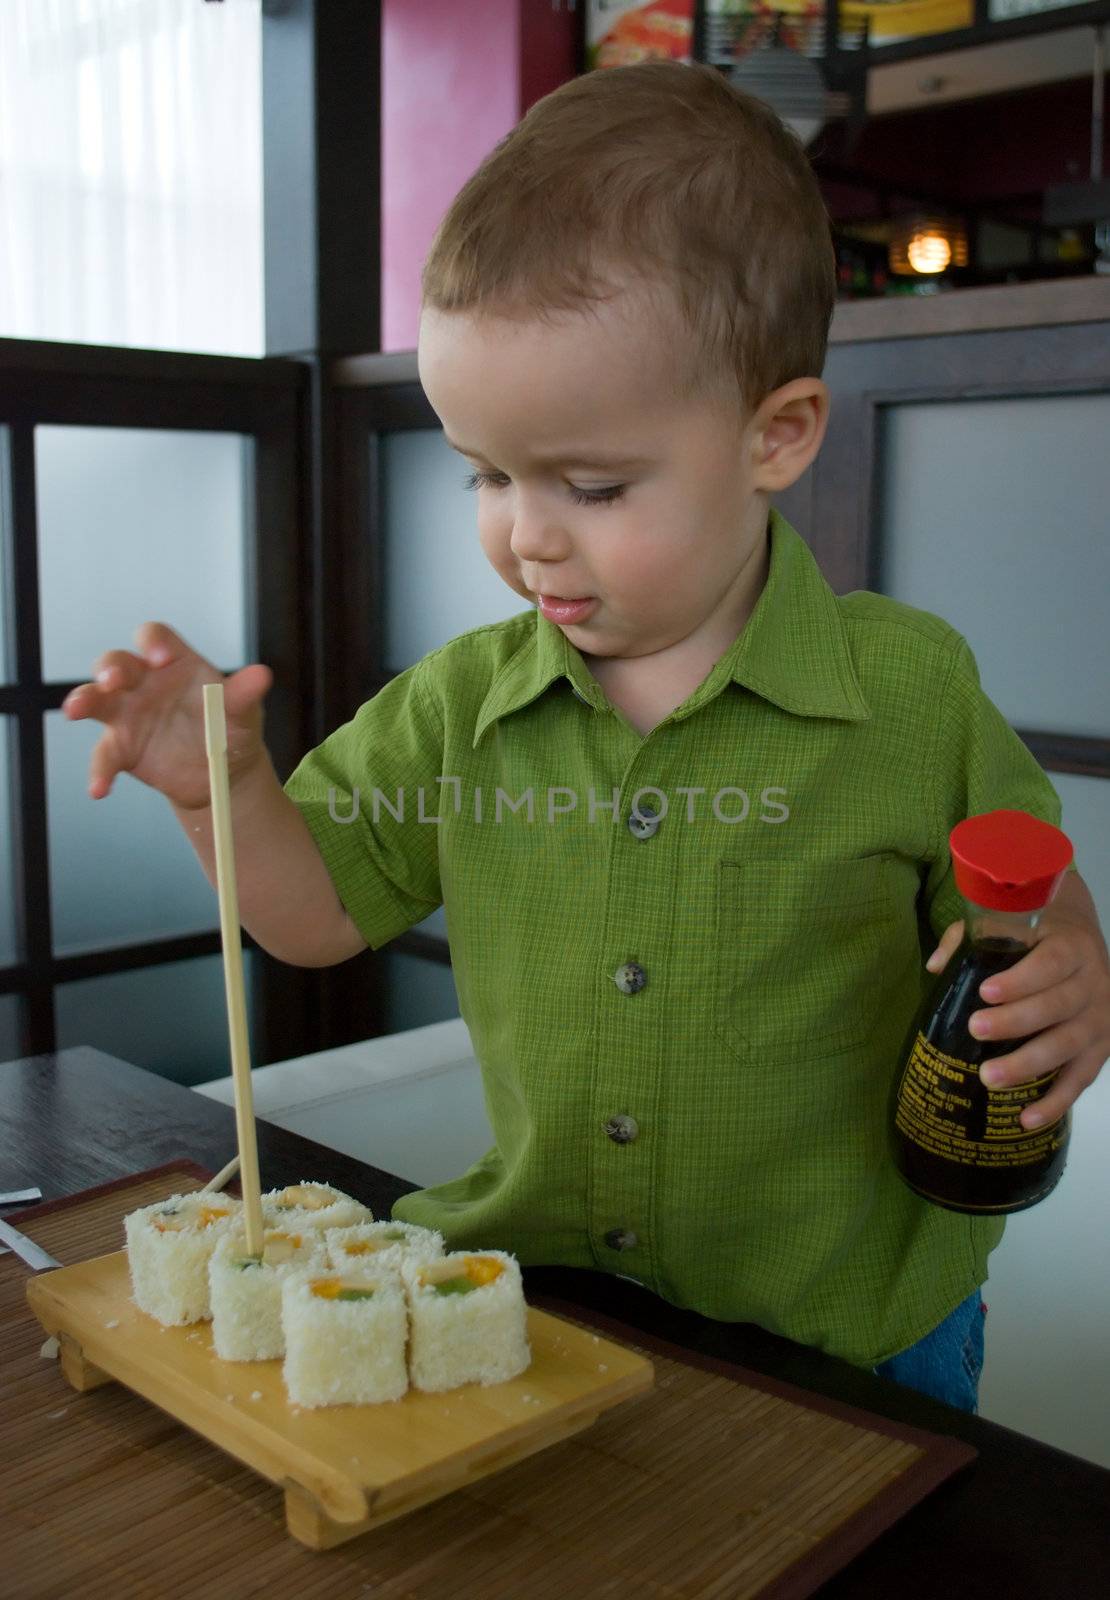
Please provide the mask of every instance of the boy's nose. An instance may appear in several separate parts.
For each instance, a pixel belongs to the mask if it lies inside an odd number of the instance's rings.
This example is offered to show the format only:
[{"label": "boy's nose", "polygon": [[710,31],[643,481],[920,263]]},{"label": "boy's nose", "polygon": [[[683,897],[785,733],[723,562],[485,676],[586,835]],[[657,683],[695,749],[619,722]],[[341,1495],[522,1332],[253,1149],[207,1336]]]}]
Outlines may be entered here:
[{"label": "boy's nose", "polygon": [[540,510],[531,513],[518,507],[510,539],[510,547],[514,555],[522,562],[535,561],[554,561],[564,558],[569,551],[570,545],[566,530]]}]

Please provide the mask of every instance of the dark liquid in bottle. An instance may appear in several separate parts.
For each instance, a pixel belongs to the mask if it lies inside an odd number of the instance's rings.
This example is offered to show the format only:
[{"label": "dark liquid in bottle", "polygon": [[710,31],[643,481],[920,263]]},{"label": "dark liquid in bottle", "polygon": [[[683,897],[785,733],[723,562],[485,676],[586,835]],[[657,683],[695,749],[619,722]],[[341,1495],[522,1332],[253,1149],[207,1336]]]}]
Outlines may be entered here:
[{"label": "dark liquid in bottle", "polygon": [[932,1007],[915,1028],[895,1090],[893,1124],[894,1157],[900,1174],[913,1190],[947,1209],[978,1214],[1005,1213],[1024,1209],[1047,1197],[1063,1173],[1070,1123],[1069,1114],[1045,1127],[1025,1131],[1019,1120],[1022,1109],[1047,1093],[1056,1074],[1010,1088],[990,1089],[979,1080],[978,1067],[991,1058],[1016,1051],[1023,1039],[979,1041],[967,1031],[967,1021],[975,1011],[988,1008],[977,992],[985,979],[1017,963],[1028,951],[1022,943],[1003,939],[986,939],[962,945]]}]

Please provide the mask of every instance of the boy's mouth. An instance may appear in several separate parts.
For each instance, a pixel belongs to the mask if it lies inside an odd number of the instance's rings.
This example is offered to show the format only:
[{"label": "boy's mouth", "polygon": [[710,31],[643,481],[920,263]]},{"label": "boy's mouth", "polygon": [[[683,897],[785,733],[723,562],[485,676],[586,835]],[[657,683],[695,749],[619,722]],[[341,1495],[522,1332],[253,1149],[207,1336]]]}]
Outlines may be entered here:
[{"label": "boy's mouth", "polygon": [[571,599],[541,594],[537,597],[539,611],[548,620],[557,624],[570,624],[582,621],[595,604],[594,598],[590,597]]}]

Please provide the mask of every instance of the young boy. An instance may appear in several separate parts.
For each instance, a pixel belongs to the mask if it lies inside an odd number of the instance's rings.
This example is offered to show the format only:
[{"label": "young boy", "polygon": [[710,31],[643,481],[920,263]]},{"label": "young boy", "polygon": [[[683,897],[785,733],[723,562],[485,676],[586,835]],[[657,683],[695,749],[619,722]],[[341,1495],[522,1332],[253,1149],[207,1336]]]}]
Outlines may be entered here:
[{"label": "young boy", "polygon": [[[529,609],[456,639],[398,676],[279,785],[261,738],[269,669],[255,663],[225,680],[241,920],[261,945],[289,963],[323,966],[380,946],[445,903],[459,1000],[481,1064],[495,1147],[458,1180],[404,1197],[395,1215],[442,1229],[451,1246],[506,1247],[526,1263],[559,1263],[619,1273],[711,1318],[752,1321],[973,1408],[981,1341],[980,1285],[1003,1222],[955,1215],[917,1198],[898,1179],[886,1149],[886,1106],[904,1035],[922,992],[926,920],[941,944],[927,965],[938,971],[957,945],[961,907],[946,848],[949,829],[965,815],[1010,806],[1059,822],[1059,800],[1041,769],[981,691],[968,645],[940,619],[868,592],[835,597],[802,540],[768,504],[807,469],[821,445],[830,400],[820,376],[835,285],[827,216],[801,148],[772,113],[709,69],[657,63],[582,76],[539,103],[464,187],[441,226],[425,268],[419,359],[422,382],[450,440],[473,464],[482,550]],[[214,877],[200,685],[219,675],[166,626],[144,624],[136,653],[109,651],[66,709],[107,725],[92,759],[90,794],[101,798],[122,769],[168,795],[210,878]],[[1040,1112],[1057,1118],[1095,1076],[1110,1046],[1110,976],[1090,897],[1072,873],[1046,916],[1037,948],[983,990],[982,1034],[1036,1037],[1001,1061],[1007,1083],[1062,1069]]]}]

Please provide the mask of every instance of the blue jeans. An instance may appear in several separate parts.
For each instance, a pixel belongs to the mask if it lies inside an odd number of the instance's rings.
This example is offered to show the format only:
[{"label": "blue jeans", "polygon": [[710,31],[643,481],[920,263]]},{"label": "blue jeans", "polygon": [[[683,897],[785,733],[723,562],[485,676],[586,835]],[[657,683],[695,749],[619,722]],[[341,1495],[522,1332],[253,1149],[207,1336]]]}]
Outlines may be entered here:
[{"label": "blue jeans", "polygon": [[977,1289],[925,1337],[875,1368],[878,1375],[938,1399],[955,1408],[975,1414],[978,1410],[978,1384],[984,1357],[984,1321],[987,1309]]}]

